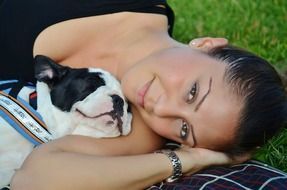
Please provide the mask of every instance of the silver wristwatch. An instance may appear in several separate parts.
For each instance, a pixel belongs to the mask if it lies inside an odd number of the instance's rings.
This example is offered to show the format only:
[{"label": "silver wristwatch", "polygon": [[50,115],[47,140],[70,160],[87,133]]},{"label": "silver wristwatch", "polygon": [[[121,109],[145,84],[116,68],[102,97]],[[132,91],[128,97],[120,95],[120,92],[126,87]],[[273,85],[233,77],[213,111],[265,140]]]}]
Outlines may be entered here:
[{"label": "silver wristwatch", "polygon": [[182,175],[182,167],[180,159],[178,157],[174,151],[168,150],[160,150],[156,151],[156,153],[160,153],[164,154],[168,157],[172,164],[173,170],[172,175],[165,180],[165,181],[170,183],[171,182],[178,180]]}]

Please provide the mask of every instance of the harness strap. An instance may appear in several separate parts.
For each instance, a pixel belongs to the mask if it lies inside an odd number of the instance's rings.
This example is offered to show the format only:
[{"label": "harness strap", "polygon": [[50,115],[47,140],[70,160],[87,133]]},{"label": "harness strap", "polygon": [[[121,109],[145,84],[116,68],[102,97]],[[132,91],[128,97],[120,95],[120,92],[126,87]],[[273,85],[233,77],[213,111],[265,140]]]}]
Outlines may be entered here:
[{"label": "harness strap", "polygon": [[25,138],[31,142],[36,146],[40,144],[48,142],[52,140],[52,136],[51,135],[46,129],[46,128],[45,124],[19,101],[9,95],[4,93],[0,91],[0,113],[1,115],[6,121],[10,123],[12,127],[25,137]]},{"label": "harness strap", "polygon": [[[36,88],[30,83],[25,82],[22,80],[14,80],[12,81],[1,81],[0,88],[0,116],[4,119],[17,131],[28,140],[36,146],[40,144],[48,142],[52,140],[52,136],[47,130],[46,126],[42,120],[41,115],[26,102],[22,98],[18,96],[18,94],[22,88],[26,85],[26,87],[31,87],[31,89]],[[36,90],[29,95],[29,102],[37,105],[36,100],[37,96],[36,95]]]},{"label": "harness strap", "polygon": [[[24,86],[33,88],[35,86],[34,84],[29,82],[25,82],[24,80],[20,79],[18,80],[4,81],[4,83],[0,83],[0,91],[4,91],[8,93],[11,96],[17,99],[19,93]],[[29,102],[30,106],[36,110],[37,110],[37,95],[36,90],[29,95]],[[6,90],[11,89],[8,91]],[[3,82],[2,80],[1,82]]]}]

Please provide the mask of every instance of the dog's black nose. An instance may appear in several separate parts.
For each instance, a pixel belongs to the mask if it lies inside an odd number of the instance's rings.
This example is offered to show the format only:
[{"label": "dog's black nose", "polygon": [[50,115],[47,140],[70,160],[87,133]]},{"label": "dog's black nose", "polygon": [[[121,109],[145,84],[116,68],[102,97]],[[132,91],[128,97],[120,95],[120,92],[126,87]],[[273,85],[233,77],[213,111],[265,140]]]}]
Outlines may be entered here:
[{"label": "dog's black nose", "polygon": [[123,115],[123,111],[124,101],[120,96],[116,95],[111,95],[111,96],[113,103],[113,107],[116,112],[121,116]]}]

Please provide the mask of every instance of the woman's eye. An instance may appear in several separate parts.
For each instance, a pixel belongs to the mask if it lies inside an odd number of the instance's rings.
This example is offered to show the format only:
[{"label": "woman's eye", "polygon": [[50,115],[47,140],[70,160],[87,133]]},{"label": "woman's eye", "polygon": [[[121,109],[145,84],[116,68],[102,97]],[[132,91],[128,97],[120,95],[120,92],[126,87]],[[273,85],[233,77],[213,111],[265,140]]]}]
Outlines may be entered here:
[{"label": "woman's eye", "polygon": [[191,88],[188,94],[187,99],[187,103],[192,103],[194,100],[197,94],[197,90],[198,86],[197,88],[197,83],[194,83]]},{"label": "woman's eye", "polygon": [[189,125],[184,121],[182,121],[182,124],[180,133],[180,137],[184,142],[186,140],[189,134]]}]

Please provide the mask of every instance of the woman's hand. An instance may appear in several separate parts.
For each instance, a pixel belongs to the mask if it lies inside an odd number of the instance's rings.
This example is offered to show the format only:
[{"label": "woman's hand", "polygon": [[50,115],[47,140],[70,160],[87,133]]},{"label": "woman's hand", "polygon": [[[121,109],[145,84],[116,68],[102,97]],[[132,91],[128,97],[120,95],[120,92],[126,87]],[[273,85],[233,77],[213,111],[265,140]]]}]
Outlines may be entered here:
[{"label": "woman's hand", "polygon": [[231,165],[241,163],[248,160],[251,156],[250,154],[247,154],[240,156],[230,158],[227,154],[206,149],[200,148],[193,148],[183,147],[176,151],[176,153],[181,161],[182,165],[182,171],[184,175],[190,175],[209,166],[220,165]]},{"label": "woman's hand", "polygon": [[196,38],[192,40],[189,42],[189,46],[192,48],[194,48],[207,52],[212,49],[218,47],[223,47],[228,45],[228,40],[225,38],[221,38],[207,37],[204,37],[200,38]]}]

